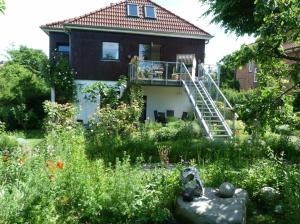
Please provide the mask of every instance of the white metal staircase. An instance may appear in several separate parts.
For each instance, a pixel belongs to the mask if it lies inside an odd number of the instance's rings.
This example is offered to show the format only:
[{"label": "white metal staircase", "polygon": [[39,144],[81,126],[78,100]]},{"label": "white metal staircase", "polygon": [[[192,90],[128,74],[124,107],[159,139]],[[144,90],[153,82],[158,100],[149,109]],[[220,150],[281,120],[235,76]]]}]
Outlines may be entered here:
[{"label": "white metal staircase", "polygon": [[135,82],[142,85],[152,85],[175,86],[183,86],[193,106],[197,119],[204,130],[207,137],[211,139],[225,139],[232,138],[234,134],[234,129],[236,116],[233,108],[225,97],[214,79],[214,77],[218,76],[218,69],[212,69],[213,66],[209,66],[199,65],[198,77],[193,77],[183,62],[143,61],[131,62],[129,69],[129,79],[131,82]]},{"label": "white metal staircase", "polygon": [[[186,66],[182,62],[180,70],[183,85],[194,108],[196,116],[204,130],[207,136],[211,139],[224,139],[233,137],[233,132],[227,122],[226,117],[228,114],[230,119],[235,120],[236,116],[232,107],[226,98],[221,91],[209,72],[204,68],[201,69],[202,73],[200,74],[198,78],[192,77]],[[233,129],[234,127],[234,120],[233,122]]]}]

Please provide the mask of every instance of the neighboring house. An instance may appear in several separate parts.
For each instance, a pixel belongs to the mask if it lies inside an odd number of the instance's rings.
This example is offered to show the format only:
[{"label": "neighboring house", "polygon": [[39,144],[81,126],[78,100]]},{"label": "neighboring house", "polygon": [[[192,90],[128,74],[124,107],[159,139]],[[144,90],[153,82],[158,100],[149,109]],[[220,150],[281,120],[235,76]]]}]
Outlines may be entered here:
[{"label": "neighboring house", "polygon": [[[86,95],[82,93],[82,89],[94,82],[101,81],[114,85],[121,75],[129,75],[129,82],[136,82],[141,84],[143,88],[145,101],[143,119],[157,120],[158,117],[165,116],[185,117],[188,112],[194,112],[210,138],[232,136],[232,132],[217,109],[207,91],[200,80],[196,79],[197,64],[203,63],[205,55],[205,46],[212,37],[210,34],[150,0],[127,0],[78,17],[44,25],[40,28],[49,35],[50,45],[50,53],[56,50],[69,55],[70,66],[77,72],[76,82],[80,112],[77,118],[86,123],[95,111],[97,105],[86,100]],[[134,62],[136,58],[140,59]]]},{"label": "neighboring house", "polygon": [[[258,83],[257,76],[256,76],[258,69],[256,65],[253,61],[250,61],[250,62],[241,68],[237,69],[235,77],[237,81],[239,81],[241,91],[242,90],[247,90],[252,89],[257,87]],[[296,44],[290,43],[288,43],[283,45],[284,48],[287,55],[292,56],[300,57],[300,46]],[[293,63],[292,61],[284,60],[289,64]]]}]

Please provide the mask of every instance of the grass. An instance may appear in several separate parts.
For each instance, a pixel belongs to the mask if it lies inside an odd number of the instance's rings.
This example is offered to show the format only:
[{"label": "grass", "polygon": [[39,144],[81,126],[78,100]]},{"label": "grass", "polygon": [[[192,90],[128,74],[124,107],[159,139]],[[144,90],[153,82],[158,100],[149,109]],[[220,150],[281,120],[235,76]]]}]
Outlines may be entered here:
[{"label": "grass", "polygon": [[43,130],[39,129],[35,129],[33,130],[29,130],[17,131],[13,132],[13,135],[18,138],[24,138],[29,145],[29,146],[33,148],[40,144],[43,141],[44,137],[45,134]]}]

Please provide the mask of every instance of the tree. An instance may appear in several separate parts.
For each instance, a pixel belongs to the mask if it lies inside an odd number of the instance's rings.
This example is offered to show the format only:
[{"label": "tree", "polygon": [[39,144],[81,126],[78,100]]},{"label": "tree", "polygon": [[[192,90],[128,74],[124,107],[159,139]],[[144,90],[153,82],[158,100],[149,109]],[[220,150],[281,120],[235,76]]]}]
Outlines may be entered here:
[{"label": "tree", "polygon": [[44,114],[42,106],[43,101],[44,101],[50,97],[48,95],[49,91],[43,79],[39,77],[26,68],[21,65],[16,63],[14,64],[9,63],[4,65],[4,67],[0,69],[0,120],[5,122],[7,124],[7,128],[11,130],[20,128],[24,129],[31,128],[36,128],[40,127],[41,122],[40,122],[43,118]]},{"label": "tree", "polygon": [[[298,89],[300,84],[300,57],[287,55],[284,50],[283,44],[289,42],[300,43],[300,2],[297,0],[242,0],[199,0],[209,5],[209,10],[205,13],[213,15],[213,22],[219,23],[224,27],[227,32],[234,32],[238,35],[250,34],[257,38],[254,44],[242,47],[239,52],[235,52],[226,61],[236,68],[252,60],[258,65],[259,71],[257,75],[259,79],[259,90],[257,95],[247,102],[240,108],[240,112],[245,119],[251,132],[259,129],[262,133],[268,127],[274,128],[282,123],[293,122],[294,118],[290,106],[293,100],[292,93]],[[293,63],[288,66],[283,60],[289,60]]]},{"label": "tree", "polygon": [[3,13],[5,9],[5,4],[4,0],[0,0],[0,12]]},{"label": "tree", "polygon": [[47,61],[47,57],[45,53],[41,50],[29,48],[25,46],[21,46],[17,49],[14,49],[8,50],[9,58],[9,63],[13,64],[17,64],[21,65],[32,72],[39,76],[41,76],[42,71],[42,67],[45,63]]}]

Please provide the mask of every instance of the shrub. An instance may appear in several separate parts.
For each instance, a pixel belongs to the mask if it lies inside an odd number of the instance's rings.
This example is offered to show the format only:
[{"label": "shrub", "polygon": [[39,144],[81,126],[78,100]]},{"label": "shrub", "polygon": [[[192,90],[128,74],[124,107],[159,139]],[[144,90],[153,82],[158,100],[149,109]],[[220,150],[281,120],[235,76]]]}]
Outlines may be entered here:
[{"label": "shrub", "polygon": [[40,125],[40,120],[43,119],[44,115],[42,107],[42,102],[48,98],[48,89],[44,81],[39,77],[25,68],[20,65],[16,64],[6,64],[0,71],[0,90],[1,88],[0,97],[0,120],[5,122],[9,130],[21,128],[24,129],[29,128],[38,128]]},{"label": "shrub", "polygon": [[5,131],[6,127],[5,123],[0,121],[0,134],[4,133]]},{"label": "shrub", "polygon": [[18,147],[18,143],[15,137],[7,135],[7,134],[2,133],[2,135],[0,132],[0,155],[9,155]]},{"label": "shrub", "polygon": [[69,102],[69,103],[75,101],[76,91],[75,78],[76,74],[70,66],[68,58],[64,55],[58,52],[53,52],[50,58],[46,61],[42,67],[42,75],[45,80],[49,86],[55,89],[55,97],[56,102],[63,104]]},{"label": "shrub", "polygon": [[46,119],[44,121],[44,125],[47,131],[51,131],[53,130],[59,133],[76,127],[77,124],[76,119],[77,110],[76,110],[75,106],[69,103],[63,104],[54,103],[47,100],[44,104],[44,109],[47,115]]},{"label": "shrub", "polygon": [[141,113],[141,108],[136,101],[129,105],[121,102],[117,107],[118,108],[113,108],[109,105],[103,108],[97,110],[93,118],[90,122],[91,129],[89,134],[92,139],[96,145],[101,146],[109,146],[122,144],[122,140],[124,140],[129,137],[132,133],[137,131],[139,127],[139,120]]},{"label": "shrub", "polygon": [[155,131],[155,135],[154,138],[159,142],[164,141],[175,140],[182,139],[180,140],[190,141],[194,138],[199,138],[203,135],[201,135],[201,130],[197,122],[187,122],[179,120],[178,121],[172,122],[167,123],[165,127],[161,127],[161,128]]}]

